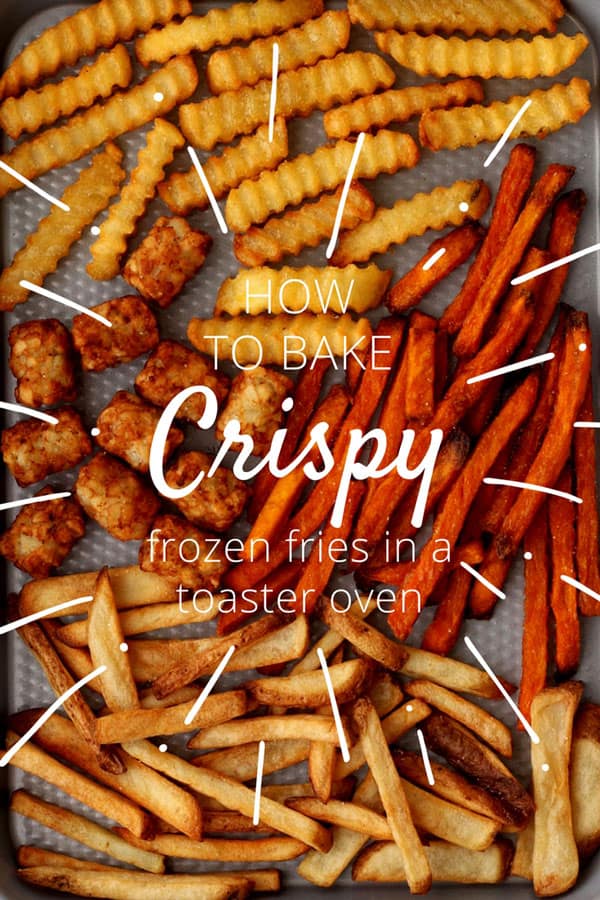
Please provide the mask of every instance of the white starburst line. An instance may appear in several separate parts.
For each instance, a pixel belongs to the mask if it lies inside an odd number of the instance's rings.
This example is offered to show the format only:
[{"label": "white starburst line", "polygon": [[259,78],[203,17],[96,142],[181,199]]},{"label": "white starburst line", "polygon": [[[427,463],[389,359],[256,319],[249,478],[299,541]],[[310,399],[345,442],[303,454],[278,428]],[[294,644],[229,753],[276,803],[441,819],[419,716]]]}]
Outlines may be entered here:
[{"label": "white starburst line", "polygon": [[342,758],[344,762],[350,761],[350,755],[340,716],[339,709],[326,659],[322,649],[318,647],[317,652],[318,658],[323,672],[330,700],[334,721],[338,735],[339,742]]},{"label": "white starburst line", "polygon": [[253,816],[253,825],[256,826],[260,823],[260,809],[263,773],[265,754],[265,740],[260,740],[258,748],[258,752],[257,769],[255,787],[255,794]]},{"label": "white starburst line", "polygon": [[600,429],[600,422],[583,421],[579,421],[574,423],[574,428],[585,428]]},{"label": "white starburst line", "polygon": [[573,253],[553,262],[516,277],[511,281],[511,285],[518,285],[523,283],[536,277],[547,273],[593,253],[600,251],[600,242],[589,247]]},{"label": "white starburst line", "polygon": [[600,603],[600,595],[582,583],[574,579],[567,575],[561,574],[560,580],[573,587]]},{"label": "white starburst line", "polygon": [[190,725],[195,717],[198,713],[217,682],[235,650],[235,645],[231,645],[219,664],[217,668],[203,689],[201,693],[184,719],[184,725]]},{"label": "white starburst line", "polygon": [[521,108],[514,117],[493,150],[484,162],[484,168],[489,167],[500,153],[510,138],[515,127],[532,104],[532,99],[527,99]]},{"label": "white starburst line", "polygon": [[58,418],[47,413],[18,404],[14,404],[9,402],[0,401],[0,409],[19,414],[24,414],[30,417],[38,419],[52,425],[58,424]]},{"label": "white starburst line", "polygon": [[554,358],[555,354],[550,352],[526,360],[498,368],[476,376],[467,379],[467,384],[472,384],[486,380],[546,362]]},{"label": "white starburst line", "polygon": [[447,253],[446,248],[441,248],[433,254],[422,266],[423,271],[428,271]]},{"label": "white starburst line", "polygon": [[2,635],[43,618],[52,616],[82,603],[87,603],[93,601],[93,596],[83,596],[48,608],[29,615],[0,627],[0,635]]},{"label": "white starburst line", "polygon": [[435,781],[428,752],[423,733],[421,729],[417,729],[417,735],[427,779],[430,786],[435,785]]},{"label": "white starburst line", "polygon": [[500,599],[506,599],[506,594],[499,589],[475,569],[465,562],[461,561],[460,565],[477,580]]},{"label": "white starburst line", "polygon": [[279,61],[279,43],[275,41],[272,48],[272,82],[270,99],[269,118],[269,124],[268,137],[269,143],[273,143],[274,131],[274,124],[277,100],[278,77]]},{"label": "white starburst line", "polygon": [[544,486],[530,483],[493,478],[494,477],[485,477],[482,482],[490,485],[505,486],[534,491],[554,496],[580,504],[583,502],[581,498],[575,495]]},{"label": "white starburst line", "polygon": [[61,295],[55,293],[32,283],[26,280],[21,280],[20,286],[31,292],[43,297],[56,301],[94,319],[107,327],[112,327],[112,322],[103,316]]},{"label": "white starburst line", "polygon": [[223,234],[228,234],[228,229],[226,223],[205,173],[203,169],[194,147],[188,146],[187,150],[207,196],[220,229]]},{"label": "white starburst line", "polygon": [[528,734],[532,742],[536,744],[540,743],[539,737],[513,700],[480,652],[475,646],[469,636],[465,636],[464,639],[465,644],[494,683],[500,692],[511,707],[519,720]]},{"label": "white starburst line", "polygon": [[333,231],[326,252],[326,258],[329,259],[333,256],[338,239],[342,218],[347,200],[351,184],[365,138],[365,133],[361,132],[358,136],[348,171],[346,177],[336,215]]},{"label": "white starburst line", "polygon": [[3,161],[0,160],[0,168],[17,180],[22,184],[65,212],[70,212],[70,207],[61,200],[56,198],[19,173]]},{"label": "white starburst line", "polygon": [[30,740],[45,723],[67,700],[88,683],[103,674],[108,669],[104,664],[85,676],[73,685],[52,703],[37,720],[31,728],[13,745],[4,754],[0,761],[0,767],[6,766],[17,752]]},{"label": "white starburst line", "polygon": [[31,504],[56,500],[66,498],[71,496],[71,492],[59,492],[61,493],[48,494],[2,503],[0,505],[0,511],[26,506]]}]

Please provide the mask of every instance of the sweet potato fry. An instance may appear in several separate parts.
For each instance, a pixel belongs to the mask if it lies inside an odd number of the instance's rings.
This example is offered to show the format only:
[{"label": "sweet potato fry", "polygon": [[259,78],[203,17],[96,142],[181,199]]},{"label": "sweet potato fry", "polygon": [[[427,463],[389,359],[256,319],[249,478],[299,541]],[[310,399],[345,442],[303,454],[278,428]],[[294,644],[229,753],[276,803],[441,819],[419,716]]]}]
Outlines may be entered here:
[{"label": "sweet potato fry", "polygon": [[538,226],[560,192],[573,176],[574,170],[571,166],[551,165],[534,187],[531,194],[505,242],[495,258],[485,280],[480,287],[464,320],[459,334],[454,345],[454,352],[459,356],[471,356],[476,353],[481,341],[485,328],[496,305],[508,287],[512,276],[516,270],[527,246],[531,240]]},{"label": "sweet potato fry", "polygon": [[[451,652],[456,643],[464,619],[472,578],[471,574],[462,567],[457,567],[449,576],[443,592],[441,601],[438,605],[433,619],[426,629],[421,642],[422,648],[437,654],[445,655]],[[438,588],[441,588],[442,582],[438,582]]]},{"label": "sweet potato fry", "polygon": [[[421,260],[393,286],[388,296],[387,305],[391,312],[398,313],[418,305],[423,298],[438,284],[466,261],[485,236],[485,231],[479,224],[470,223],[459,227],[433,242]],[[443,250],[443,256],[431,265],[432,259]]]},{"label": "sweet potato fry", "polygon": [[[409,561],[401,561],[397,563],[384,564],[377,567],[370,567],[365,571],[364,576],[368,581],[376,581],[394,585],[401,585],[411,570],[413,563]],[[437,563],[442,566],[442,580],[446,571],[453,571],[464,562],[472,566],[480,563],[484,555],[483,544],[478,540],[473,540],[457,546],[450,562]],[[433,603],[433,593],[428,601]]]},{"label": "sweet potato fry", "polygon": [[[548,500],[548,517],[550,537],[551,570],[552,574],[550,598],[550,604],[555,623],[555,656],[557,669],[562,676],[568,676],[578,669],[581,641],[576,588],[564,582],[561,576],[575,577],[575,508],[572,502],[552,495]],[[567,465],[556,483],[556,488],[562,492],[573,493],[571,467]]]},{"label": "sweet potato fry", "polygon": [[600,798],[594,788],[600,773],[600,707],[590,703],[583,703],[579,708],[575,719],[571,755],[570,780],[570,794],[574,835],[579,853],[582,858],[588,858],[600,846]]},{"label": "sweet potato fry", "polygon": [[407,368],[405,400],[406,408],[406,416],[408,420],[423,426],[432,418],[434,407],[435,349],[436,337],[436,319],[415,311],[411,316],[406,348]]},{"label": "sweet potato fry", "polygon": [[393,671],[401,671],[407,660],[407,652],[403,647],[384,635],[377,629],[360,620],[348,612],[337,611],[332,603],[323,599],[318,606],[318,614],[322,621],[352,644],[356,651],[369,657],[384,667]]},{"label": "sweet potato fry", "polygon": [[[299,559],[284,563],[278,567],[272,575],[267,578],[262,586],[255,586],[258,592],[266,591],[265,597],[278,597],[283,588],[292,587],[299,579],[302,563]],[[246,607],[237,599],[234,608],[220,612],[217,630],[217,635],[226,635],[240,627],[257,613],[255,606],[250,601]]]},{"label": "sweet potato fry", "polygon": [[[582,500],[576,519],[576,559],[577,579],[595,593],[600,594],[600,576],[598,554],[598,548],[600,544],[600,528],[598,518],[598,502],[596,480],[596,449],[595,432],[593,428],[576,428],[574,434],[572,451],[575,474],[575,492]],[[578,595],[578,603],[581,614],[588,616],[600,615],[600,603],[594,598],[580,591]],[[578,421],[591,422],[595,420],[593,403],[592,386],[590,381],[587,388],[584,401],[578,413]]]},{"label": "sweet potato fry", "polygon": [[530,719],[531,704],[534,698],[545,686],[548,666],[548,644],[549,580],[550,572],[548,550],[548,520],[546,507],[542,507],[524,537],[525,563],[525,594],[522,651],[522,668],[519,698],[519,707],[526,718]]},{"label": "sweet potato fry", "polygon": [[444,312],[440,320],[440,328],[454,334],[459,331],[465,318],[490,271],[492,264],[507,240],[519,214],[533,175],[536,153],[534,148],[520,143],[511,152],[508,163],[503,172],[500,186],[495,203],[489,228],[479,252],[472,265],[460,292]]}]

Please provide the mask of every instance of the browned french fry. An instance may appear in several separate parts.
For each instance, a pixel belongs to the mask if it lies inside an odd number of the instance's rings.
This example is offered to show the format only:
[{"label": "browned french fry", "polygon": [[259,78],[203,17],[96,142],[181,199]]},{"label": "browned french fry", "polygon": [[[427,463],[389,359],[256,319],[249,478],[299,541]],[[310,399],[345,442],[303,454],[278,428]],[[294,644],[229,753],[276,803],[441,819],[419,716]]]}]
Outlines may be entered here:
[{"label": "browned french fry", "polygon": [[[248,681],[244,686],[260,703],[295,708],[316,708],[329,704],[329,696],[323,673],[318,671]],[[373,667],[365,660],[357,659],[328,666],[332,684],[338,703],[345,703],[355,699],[367,688],[373,676]]]},{"label": "browned french fry", "polygon": [[392,671],[401,671],[407,660],[407,653],[405,648],[383,635],[375,628],[361,621],[351,614],[336,610],[331,602],[323,599],[319,604],[318,615],[331,629],[341,635],[347,640],[359,651]]},{"label": "browned french fry", "polygon": [[[334,719],[330,716],[312,714],[308,715],[297,714],[284,716],[267,716],[236,720],[200,730],[197,735],[190,740],[188,747],[192,749],[201,749],[237,746],[255,741],[266,740],[275,741],[300,739],[304,735],[310,735],[311,740],[320,741],[336,745],[340,742]],[[346,739],[350,747],[353,742],[342,719]]]},{"label": "browned french fry", "polygon": [[[513,846],[509,841],[500,840],[483,852],[470,850],[443,842],[432,841],[424,848],[432,873],[433,882],[456,882],[462,884],[496,884],[505,880],[510,870],[510,864],[513,854]],[[353,880],[359,882],[407,882],[406,869],[397,846],[392,842],[373,844],[363,851],[354,864],[352,871]]]},{"label": "browned french fry", "polygon": [[244,862],[275,862],[293,859],[304,853],[307,848],[306,844],[294,838],[283,836],[256,838],[252,840],[238,839],[204,839],[198,842],[180,835],[162,834],[150,840],[140,840],[120,827],[114,831],[125,840],[140,849],[163,854],[170,857],[201,860]]}]

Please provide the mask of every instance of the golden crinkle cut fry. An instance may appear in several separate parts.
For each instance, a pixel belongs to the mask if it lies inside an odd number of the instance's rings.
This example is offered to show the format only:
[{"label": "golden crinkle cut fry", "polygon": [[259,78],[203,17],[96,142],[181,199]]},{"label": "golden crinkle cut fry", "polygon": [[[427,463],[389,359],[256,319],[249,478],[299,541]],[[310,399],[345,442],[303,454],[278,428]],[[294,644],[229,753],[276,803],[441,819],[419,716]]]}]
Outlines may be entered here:
[{"label": "golden crinkle cut fry", "polygon": [[343,356],[349,353],[351,348],[367,350],[372,333],[369,321],[365,318],[355,320],[349,315],[335,316],[303,313],[299,315],[277,315],[239,316],[229,320],[192,318],[188,327],[188,338],[194,347],[202,352],[222,360],[235,360],[237,365],[245,366],[261,363],[268,365],[301,364],[304,358],[313,359],[326,342],[329,354]]},{"label": "golden crinkle cut fry", "polygon": [[311,312],[316,314],[327,313],[342,314],[350,311],[362,314],[379,305],[387,288],[391,275],[391,270],[382,270],[373,265],[363,268],[349,266],[344,268],[307,266],[299,268],[284,267],[278,271],[267,267],[242,270],[235,276],[224,281],[218,293],[215,308],[215,315],[228,314],[232,316],[243,314],[254,316],[266,312],[275,314]]},{"label": "golden crinkle cut fry", "polygon": [[488,79],[493,77],[510,78],[521,78],[552,77],[573,65],[590,43],[582,32],[572,37],[562,34],[550,38],[539,35],[528,41],[521,39],[508,40],[494,39],[487,41],[476,39],[465,40],[455,36],[444,38],[438,35],[422,36],[416,33],[401,34],[393,31],[377,34],[376,41],[379,49],[391,55],[397,63],[421,76],[433,75],[442,78],[453,73],[464,78],[476,76]]},{"label": "golden crinkle cut fry", "polygon": [[25,245],[15,256],[10,266],[5,269],[0,277],[0,309],[8,310],[27,300],[30,291],[21,285],[22,279],[41,286],[47,276],[55,271],[60,260],[68,254],[71,247],[81,236],[84,230],[107,205],[112,196],[117,194],[120,183],[125,179],[125,172],[121,166],[123,154],[115,144],[109,143],[103,152],[96,154],[89,167],[83,170],[78,179],[66,189],[62,197],[63,202],[70,208],[69,213],[54,205],[48,215],[29,236]]},{"label": "golden crinkle cut fry", "polygon": [[[424,234],[428,229],[441,230],[449,226],[459,226],[468,221],[480,219],[485,213],[490,201],[490,192],[483,180],[473,181],[459,181],[448,187],[437,187],[430,194],[420,193],[409,199],[400,199],[390,208],[380,208],[369,222],[341,235],[333,260],[334,265],[342,266],[368,260],[373,254],[386,252],[392,244],[404,244],[409,238]],[[468,210],[462,211],[463,204],[468,205]]]},{"label": "golden crinkle cut fry", "polygon": [[99,56],[97,60],[82,69],[77,75],[65,78],[57,84],[47,84],[39,90],[29,90],[19,98],[8,97],[0,107],[0,127],[15,141],[23,132],[32,133],[64,116],[70,115],[79,108],[86,108],[92,105],[97,98],[109,97],[115,88],[125,88],[130,84],[132,76],[132,66],[130,57],[124,45],[120,44],[112,50]]},{"label": "golden crinkle cut fry", "polygon": [[[267,262],[279,262],[286,255],[297,255],[306,247],[314,247],[332,234],[342,194],[342,186],[335,193],[322,195],[316,202],[303,204],[299,209],[289,211],[280,217],[273,217],[261,227],[253,226],[246,233],[236,235],[234,239],[234,252],[237,259],[243,264],[250,267],[260,266]],[[340,223],[341,230],[350,230],[362,222],[370,220],[374,214],[375,206],[372,196],[359,182],[353,182],[348,192]]]},{"label": "golden crinkle cut fry", "polygon": [[239,2],[229,7],[210,9],[204,16],[187,16],[182,23],[171,23],[163,29],[155,29],[137,40],[135,50],[138,59],[145,67],[154,62],[164,62],[174,55],[186,54],[192,51],[206,51],[215,46],[279,33],[323,13],[323,0],[256,0],[256,2]]},{"label": "golden crinkle cut fry", "polygon": [[[453,882],[463,884],[495,884],[503,881],[510,873],[510,865],[513,855],[513,845],[507,840],[500,839],[484,851],[475,851],[441,841],[432,841],[424,848],[432,873],[433,882]],[[399,848],[392,841],[373,843],[362,852],[353,865],[352,874],[353,881],[385,883],[395,882],[406,883],[406,873]]]},{"label": "golden crinkle cut fry", "polygon": [[491,36],[503,30],[515,35],[519,30],[534,33],[542,31],[556,32],[556,22],[564,15],[564,8],[559,0],[448,0],[441,6],[438,0],[349,0],[348,7],[352,22],[368,29],[396,29],[402,33],[416,31],[426,34],[434,32],[452,33],[459,30],[468,35],[478,32]]},{"label": "golden crinkle cut fry", "polygon": [[[86,155],[106,141],[138,128],[159,116],[167,114],[179,103],[191,96],[198,84],[198,73],[191,57],[178,57],[152,73],[141,83],[134,86],[124,93],[112,95],[103,105],[96,104],[84,112],[69,119],[65,124],[47,130],[30,140],[22,143],[0,158],[8,165],[25,177],[32,180],[49,171],[66,165]],[[0,172],[0,197],[23,187],[22,183],[6,172]],[[163,99],[154,99],[159,93]]]},{"label": "golden crinkle cut fry", "polygon": [[155,195],[158,183],[162,180],[165,168],[173,159],[175,150],[182,147],[185,143],[183,137],[174,125],[164,119],[158,118],[146,138],[146,142],[138,154],[137,166],[131,174],[130,179],[121,192],[119,199],[110,209],[107,217],[102,224],[100,235],[91,247],[92,261],[86,266],[86,270],[91,277],[97,280],[108,280],[117,276],[120,270],[120,261],[127,248],[127,239],[132,235],[139,220],[144,214],[148,204]]},{"label": "golden crinkle cut fry", "polygon": [[253,85],[262,79],[271,78],[273,62],[273,47],[276,42],[279,48],[278,73],[316,64],[321,58],[330,58],[346,48],[350,35],[350,18],[345,10],[329,10],[317,19],[311,19],[299,27],[286,31],[279,37],[271,37],[256,40],[246,47],[235,47],[228,50],[219,50],[212,54],[207,64],[206,75],[208,85],[213,95],[229,90],[236,90],[244,85]]},{"label": "golden crinkle cut fry", "polygon": [[[376,54],[359,51],[352,53],[341,53],[332,59],[322,60],[313,66],[305,66],[293,71],[284,72],[278,76],[275,113],[284,117],[307,116],[315,110],[326,110],[338,103],[346,103],[358,96],[372,93],[381,88],[388,88],[394,83],[395,74],[385,61]],[[210,150],[219,142],[229,142],[238,134],[247,134],[269,120],[272,86],[271,80],[264,79],[254,86],[246,86],[234,91],[228,91],[201,102],[182,106],[179,115],[181,129],[190,142],[201,149]]]},{"label": "golden crinkle cut fry", "polygon": [[111,47],[118,42],[126,42],[137,32],[144,32],[156,24],[164,24],[175,16],[185,16],[191,12],[190,0],[101,0],[63,19],[28,44],[11,63],[0,79],[0,98],[18,95],[23,88],[34,86],[45,77],[53,74],[64,66],[70,66],[83,56],[92,56],[97,49]]},{"label": "golden crinkle cut fry", "polygon": [[[335,189],[344,182],[353,156],[355,145],[350,141],[338,141],[334,146],[320,146],[311,154],[303,154],[281,163],[274,172],[266,172],[254,180],[246,180],[229,194],[226,205],[226,219],[230,228],[237,233],[246,232],[253,223],[262,223],[273,213],[281,212],[287,205],[297,205],[307,198],[316,196],[321,192]],[[419,150],[413,139],[409,135],[382,129],[375,135],[366,135],[354,173],[356,179],[371,179],[382,173],[393,174],[401,168],[413,168],[419,160]]]},{"label": "golden crinkle cut fry", "polygon": [[465,146],[474,146],[485,141],[496,141],[503,135],[513,119],[530,99],[531,104],[518,121],[510,137],[516,139],[526,136],[531,136],[541,139],[569,124],[576,124],[590,110],[590,82],[580,78],[574,78],[566,85],[557,83],[547,90],[537,90],[526,96],[514,96],[507,102],[497,101],[488,106],[461,107],[450,110],[435,110],[424,113],[419,124],[419,138],[423,146],[436,151],[443,149],[455,149]]},{"label": "golden crinkle cut fry", "polygon": [[446,84],[430,84],[418,86],[411,86],[362,97],[352,102],[326,112],[323,121],[327,136],[331,138],[344,138],[351,134],[383,127],[392,122],[406,122],[414,116],[419,115],[430,109],[445,108],[465,105],[472,102],[482,103],[484,96],[483,88],[480,82],[474,79],[466,79]]},{"label": "golden crinkle cut fry", "polygon": [[[286,123],[284,117],[275,117],[273,132],[273,140],[269,142],[269,127],[265,123],[254,134],[242,138],[237,146],[225,148],[221,155],[212,156],[203,163],[202,167],[216,200],[221,198],[246,179],[252,179],[266,170],[272,170],[288,156],[288,139]],[[176,215],[188,215],[193,209],[206,209],[209,205],[209,199],[196,170],[193,166],[188,171],[172,173],[157,189],[161,198]]]}]

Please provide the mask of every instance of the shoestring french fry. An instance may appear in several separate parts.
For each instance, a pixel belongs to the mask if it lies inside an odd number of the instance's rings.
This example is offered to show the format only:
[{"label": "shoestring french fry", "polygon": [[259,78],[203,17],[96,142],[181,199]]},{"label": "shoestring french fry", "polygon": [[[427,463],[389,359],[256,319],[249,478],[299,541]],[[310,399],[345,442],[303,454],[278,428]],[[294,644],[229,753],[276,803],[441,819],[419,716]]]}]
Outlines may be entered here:
[{"label": "shoestring french fry", "polygon": [[97,49],[112,47],[115,43],[128,41],[136,32],[144,32],[156,24],[164,24],[175,16],[185,16],[191,12],[191,3],[187,0],[136,0],[126,3],[121,0],[99,0],[99,1],[64,18],[54,26],[45,30],[19,53],[0,78],[0,98],[19,95],[23,88],[34,86],[45,77],[52,75],[62,67],[72,65],[82,56],[92,56]]},{"label": "shoestring french fry", "polygon": [[[580,625],[578,611],[577,589],[563,580],[563,575],[572,579],[576,577],[575,560],[576,539],[575,532],[575,508],[574,504],[556,496],[550,496],[547,502],[550,539],[551,581],[550,604],[555,624],[555,659],[557,669],[561,676],[567,677],[577,670],[580,658],[581,646]],[[564,493],[573,494],[572,468],[568,463],[556,483],[556,488]]]},{"label": "shoestring french fry", "polygon": [[371,338],[371,328],[367,318],[355,320],[348,314],[336,317],[325,314],[302,313],[298,315],[283,314],[271,316],[263,314],[255,316],[240,316],[227,320],[222,318],[206,319],[191,318],[188,327],[188,338],[196,349],[220,360],[232,359],[234,354],[238,365],[251,365],[260,362],[265,365],[284,365],[289,352],[295,359],[300,351],[312,360],[326,341],[333,356],[343,356],[352,345],[367,347]]},{"label": "shoestring french fry", "polygon": [[[86,155],[101,144],[144,125],[158,116],[165,115],[194,92],[198,83],[198,74],[191,57],[178,57],[149,75],[145,80],[123,93],[113,95],[103,104],[96,104],[60,125],[45,131],[30,140],[22,143],[0,158],[8,165],[25,177],[32,180],[49,171],[66,165]],[[22,183],[6,172],[0,172],[0,197],[23,187]],[[159,94],[163,97],[159,102],[154,97]]]},{"label": "shoestring french fry", "polygon": [[283,32],[280,36],[257,39],[245,47],[235,47],[214,52],[208,60],[206,71],[207,84],[213,94],[238,89],[244,85],[253,85],[263,79],[272,78],[272,67],[273,47],[276,42],[279,48],[278,72],[293,70],[305,66],[311,66],[323,58],[330,58],[346,48],[350,37],[350,20],[347,12],[343,10],[329,10],[319,17],[309,20],[298,27]]},{"label": "shoestring french fry", "polygon": [[162,181],[165,167],[172,162],[176,150],[184,145],[184,139],[176,127],[164,119],[157,118],[151,131],[147,134],[145,143],[138,155],[136,168],[132,171],[129,181],[123,188],[117,201],[110,208],[107,216],[101,226],[100,235],[92,245],[90,249],[92,260],[86,267],[87,273],[96,280],[109,280],[119,275],[121,258],[126,251],[128,238],[132,235],[139,220],[144,214],[149,203],[155,195],[158,183]]},{"label": "shoestring french fry", "polygon": [[[441,841],[431,841],[424,849],[432,874],[433,882],[468,884],[497,884],[504,881],[510,873],[510,865],[514,850],[511,841],[500,839],[484,851],[475,851]],[[406,870],[399,850],[394,842],[377,842],[364,849],[355,861],[352,870],[353,881],[358,882],[405,883],[407,879]]]},{"label": "shoestring french fry", "polygon": [[509,79],[520,78],[553,77],[573,65],[590,43],[582,32],[572,37],[561,34],[551,38],[539,35],[529,42],[521,39],[505,40],[495,38],[488,41],[477,39],[465,40],[456,36],[445,38],[438,35],[422,36],[414,32],[403,34],[393,31],[376,34],[376,41],[380,50],[391,55],[396,62],[422,76],[432,75],[441,79],[454,73],[462,78],[479,77],[487,79],[497,77]]},{"label": "shoestring french fry", "polygon": [[64,116],[69,116],[78,109],[91,106],[96,99],[109,97],[115,88],[125,88],[129,86],[132,76],[132,66],[130,57],[124,45],[120,44],[112,50],[99,56],[97,60],[88,66],[83,67],[78,75],[65,78],[57,84],[48,84],[37,91],[29,90],[19,98],[9,97],[0,106],[0,126],[13,140],[17,140],[23,132],[32,133]]},{"label": "shoestring french fry", "polygon": [[[202,167],[216,199],[220,199],[244,180],[254,178],[266,170],[272,170],[288,156],[288,140],[286,123],[284,117],[279,116],[274,119],[273,141],[269,141],[269,125],[263,125],[252,135],[243,137],[236,147],[226,147],[220,155],[211,156],[203,162]],[[209,199],[194,167],[185,172],[174,172],[158,186],[158,194],[175,215],[187,216],[193,209],[206,209],[209,205]]]},{"label": "shoestring french fry", "polygon": [[475,106],[425,112],[421,118],[419,128],[419,136],[422,146],[435,151],[476,145],[482,142],[499,140],[527,101],[531,99],[531,104],[520,118],[511,136],[514,140],[528,135],[540,139],[568,125],[577,123],[590,109],[590,83],[580,78],[574,78],[566,85],[557,83],[547,90],[537,90],[526,96],[514,96],[507,102],[497,101],[488,106]]},{"label": "shoestring french fry", "polygon": [[329,138],[345,138],[352,134],[384,127],[393,122],[406,122],[414,116],[419,115],[430,109],[443,109],[455,106],[464,106],[471,102],[483,103],[484,93],[481,83],[474,79],[466,79],[446,84],[429,84],[421,86],[411,86],[395,90],[389,90],[363,97],[328,111],[324,115],[323,121],[325,132]]},{"label": "shoestring french fry", "polygon": [[540,740],[531,744],[531,754],[533,787],[536,806],[533,857],[533,884],[537,896],[551,896],[568,891],[576,882],[579,870],[579,858],[574,836],[569,784],[569,766],[573,733],[573,722],[583,691],[582,682],[568,682],[558,687],[545,689],[533,700],[531,708],[532,726]]},{"label": "shoestring french fry", "polygon": [[[459,226],[469,221],[481,218],[486,211],[490,201],[490,192],[483,180],[473,181],[458,181],[448,187],[438,187],[429,193],[419,193],[410,199],[400,199],[391,207],[379,208],[371,220],[340,236],[337,248],[332,260],[335,265],[343,266],[353,262],[367,261],[374,253],[386,253],[392,244],[404,244],[409,238],[423,235],[428,229],[441,230],[451,225]],[[462,212],[463,203],[468,205],[468,211]]]},{"label": "shoestring french fry", "polygon": [[139,707],[139,700],[136,687],[126,653],[121,650],[123,643],[123,635],[108,570],[104,568],[100,573],[94,589],[94,596],[88,616],[88,643],[93,667],[104,666],[105,670],[100,677],[102,695],[107,706],[113,712],[124,710],[128,711]]},{"label": "shoestring french fry", "polygon": [[187,15],[181,23],[170,23],[168,27],[151,31],[136,40],[135,51],[138,59],[145,67],[154,62],[164,62],[172,56],[186,54],[194,51],[205,52],[217,45],[225,45],[238,41],[248,41],[255,37],[276,34],[323,13],[323,0],[257,0],[251,3],[239,2],[229,7],[211,9],[203,16]]},{"label": "shoestring french fry", "polygon": [[[334,194],[325,194],[313,203],[304,203],[298,210],[289,210],[281,216],[276,216],[268,220],[261,226],[253,226],[244,233],[234,235],[234,253],[239,262],[248,267],[255,267],[279,261],[286,255],[297,255],[306,247],[315,247],[332,234],[342,194],[341,186]],[[362,222],[370,220],[375,212],[375,203],[367,189],[358,182],[353,182],[348,193],[340,222],[340,231],[351,230]]]},{"label": "shoestring french fry", "polygon": [[500,185],[496,198],[488,231],[463,285],[459,293],[442,314],[439,328],[453,334],[459,330],[496,257],[506,242],[519,214],[532,179],[536,156],[535,148],[519,143],[511,151],[508,162],[503,171]]},{"label": "shoestring french fry", "polygon": [[401,32],[417,31],[426,34],[439,31],[450,34],[456,31],[461,31],[468,35],[478,32],[491,36],[503,30],[513,35],[522,30],[534,33],[540,31],[556,32],[556,22],[565,14],[560,0],[500,0],[492,5],[486,0],[449,0],[441,10],[436,0],[364,0],[349,0],[349,11],[352,22],[368,29],[396,29]]},{"label": "shoestring french fry", "polygon": [[[321,146],[310,154],[302,154],[292,159],[282,162],[274,172],[266,172],[253,181],[247,180],[229,193],[226,206],[226,219],[229,226],[236,233],[246,232],[252,224],[264,222],[272,213],[281,212],[287,205],[298,205],[305,199],[316,196],[324,191],[333,190],[344,182],[355,150],[354,142],[340,141],[332,146]],[[420,158],[417,146],[410,136],[392,131],[381,130],[375,135],[366,135],[354,172],[355,179],[371,179],[382,173],[393,174],[401,168],[413,168]]]},{"label": "shoestring french fry", "polygon": [[[275,114],[289,118],[297,116],[305,117],[316,110],[327,110],[332,106],[392,85],[396,75],[379,55],[357,51],[352,53],[341,53],[332,59],[321,60],[313,66],[304,66],[293,71],[284,72],[278,76]],[[235,91],[228,91],[195,104],[183,105],[179,112],[179,123],[182,131],[191,144],[208,151],[220,142],[229,142],[238,134],[248,134],[270,119],[271,81],[266,79],[253,86],[245,86]]]},{"label": "shoestring french fry", "polygon": [[121,165],[123,154],[115,144],[109,143],[103,151],[95,155],[91,163],[63,193],[62,200],[69,208],[69,213],[55,206],[28,237],[24,247],[15,254],[11,263],[0,275],[0,310],[9,310],[28,299],[30,290],[21,286],[22,279],[41,286],[47,276],[55,272],[61,259],[67,256],[71,248],[81,237],[85,229],[108,204],[111,198],[117,194],[126,173]]}]

